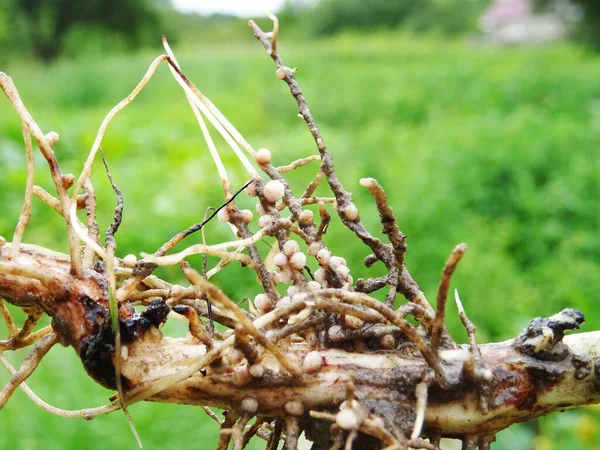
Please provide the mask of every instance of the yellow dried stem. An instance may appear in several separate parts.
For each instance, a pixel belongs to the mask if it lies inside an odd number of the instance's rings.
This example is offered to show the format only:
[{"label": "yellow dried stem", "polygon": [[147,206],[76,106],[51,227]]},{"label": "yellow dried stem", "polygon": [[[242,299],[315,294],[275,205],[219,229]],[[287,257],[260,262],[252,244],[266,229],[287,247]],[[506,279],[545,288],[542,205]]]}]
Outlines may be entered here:
[{"label": "yellow dried stem", "polygon": [[21,215],[14,233],[11,250],[11,257],[13,258],[17,256],[24,232],[30,220],[32,204],[35,169],[34,155],[31,140],[31,136],[28,128],[24,121],[22,121],[22,132],[25,145],[27,162],[27,179],[25,193],[25,197]]}]

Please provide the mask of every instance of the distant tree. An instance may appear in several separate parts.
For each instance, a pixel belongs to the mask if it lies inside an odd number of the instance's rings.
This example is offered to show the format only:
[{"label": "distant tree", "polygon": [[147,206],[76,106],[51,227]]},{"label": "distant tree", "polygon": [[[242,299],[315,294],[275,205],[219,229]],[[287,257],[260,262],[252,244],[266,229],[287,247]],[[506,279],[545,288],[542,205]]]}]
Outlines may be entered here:
[{"label": "distant tree", "polygon": [[586,41],[594,45],[595,47],[600,48],[600,3],[596,0],[576,0],[575,3],[581,7],[583,12],[583,16],[580,27],[577,31],[576,35]]},{"label": "distant tree", "polygon": [[597,0],[535,0],[535,5],[538,10],[553,10],[566,19],[571,24],[571,35],[577,39],[600,49],[600,2]]},{"label": "distant tree", "polygon": [[155,27],[160,23],[158,11],[160,6],[168,6],[168,0],[8,0],[12,15],[19,26],[24,29],[22,34],[26,35],[30,42],[34,55],[46,61],[52,60],[59,56],[64,49],[65,41],[70,31],[76,26],[87,25],[101,28],[118,33],[130,43],[135,44],[139,43],[143,30],[151,27]]}]

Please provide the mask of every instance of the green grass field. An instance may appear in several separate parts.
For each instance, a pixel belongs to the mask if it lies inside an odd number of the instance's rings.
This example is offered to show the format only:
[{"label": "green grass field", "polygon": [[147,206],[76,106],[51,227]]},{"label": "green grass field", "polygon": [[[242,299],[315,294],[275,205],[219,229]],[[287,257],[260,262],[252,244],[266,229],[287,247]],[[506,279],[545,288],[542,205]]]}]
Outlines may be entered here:
[{"label": "green grass field", "polygon": [[[453,280],[482,342],[512,338],[535,316],[550,315],[565,307],[575,307],[587,314],[586,330],[599,329],[600,269],[600,57],[570,45],[498,49],[481,47],[460,41],[447,41],[393,34],[369,36],[344,35],[328,40],[312,42],[282,33],[279,49],[287,65],[299,67],[298,79],[335,160],[341,179],[353,194],[367,227],[379,234],[376,211],[368,192],[357,183],[361,177],[375,176],[386,189],[408,243],[407,265],[428,296],[434,299],[441,269],[450,250],[459,242],[466,241],[470,247]],[[125,195],[125,220],[117,238],[119,255],[153,251],[176,232],[202,219],[206,207],[220,204],[222,196],[216,171],[181,89],[163,66],[141,95],[111,123],[103,145],[112,173]],[[249,33],[247,41],[175,50],[185,73],[214,102],[255,148],[270,147],[277,165],[317,152],[284,83],[276,79],[272,62]],[[44,66],[18,60],[0,69],[12,76],[29,110],[45,132],[55,129],[62,137],[55,150],[64,171],[78,174],[104,114],[132,89],[161,48],[157,45],[156,54],[138,54],[126,57],[101,55]],[[135,442],[121,413],[117,413],[90,421],[61,419],[39,410],[19,391],[0,413],[0,448],[41,449],[135,448]],[[146,449],[213,448],[219,432],[200,409],[183,406],[140,404],[130,408]],[[600,449],[599,410],[589,409],[553,415],[532,425],[516,426],[499,434],[495,449]],[[46,401],[66,409],[102,405],[111,394],[87,378],[72,349],[54,348],[29,384]],[[20,212],[25,180],[25,160],[19,119],[3,96],[0,101],[0,235],[10,238]],[[61,218],[36,201],[32,223],[25,241],[66,251],[66,233]],[[368,251],[363,245],[347,246],[348,232],[339,228],[330,234],[329,246],[349,260],[355,278],[378,272],[361,264]],[[234,299],[256,294],[256,282],[245,271],[234,269],[216,279]],[[115,199],[99,166],[93,177],[99,193],[101,229],[108,227]],[[248,177],[220,140],[233,185],[240,186]],[[293,176],[292,187],[299,193],[317,169],[309,166]],[[207,227],[207,239],[211,243],[228,236],[226,227],[216,222]],[[465,337],[452,305],[447,318],[451,333],[459,340]],[[50,179],[40,156],[36,183],[50,189]],[[176,280],[176,270],[161,273]],[[0,384],[8,381],[7,373],[0,373]]]}]

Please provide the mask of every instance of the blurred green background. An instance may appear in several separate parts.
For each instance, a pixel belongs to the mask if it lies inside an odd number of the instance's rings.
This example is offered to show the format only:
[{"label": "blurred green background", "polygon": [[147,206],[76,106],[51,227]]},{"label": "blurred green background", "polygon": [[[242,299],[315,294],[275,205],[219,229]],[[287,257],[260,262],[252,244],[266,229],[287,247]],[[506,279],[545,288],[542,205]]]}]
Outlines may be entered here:
[{"label": "blurred green background", "polygon": [[[406,264],[429,298],[434,298],[441,269],[450,250],[459,242],[468,241],[469,250],[452,279],[483,342],[507,339],[519,332],[534,316],[548,316],[568,306],[586,313],[585,330],[600,329],[597,294],[600,290],[600,60],[595,45],[598,41],[597,2],[568,3],[576,13],[564,20],[564,37],[550,42],[503,46],[480,26],[491,2],[482,0],[372,1],[288,1],[279,12],[282,29],[278,46],[286,64],[300,68],[297,77],[336,162],[338,174],[353,196],[370,231],[380,234],[376,211],[368,192],[357,183],[361,177],[375,176],[386,189],[409,245]],[[255,148],[268,147],[278,165],[317,152],[287,89],[274,75],[274,66],[246,26],[246,19],[224,15],[203,16],[174,10],[167,1],[90,2],[5,0],[0,5],[0,69],[12,76],[30,112],[44,131],[56,130],[62,137],[54,150],[64,172],[78,174],[104,115],[137,84],[152,59],[161,52],[160,35],[167,34],[186,75],[214,102]],[[219,179],[183,93],[163,66],[139,97],[111,123],[103,144],[113,175],[125,195],[125,220],[117,236],[119,255],[152,251],[174,234],[202,218],[205,208],[221,203]],[[35,407],[20,390],[0,412],[0,449],[136,449],[135,441],[121,413],[86,421],[57,418]],[[500,432],[494,449],[600,449],[600,409],[592,407],[561,413]],[[130,410],[146,449],[215,448],[218,430],[200,409],[174,405],[136,404]],[[86,375],[71,349],[55,348],[28,383],[47,402],[63,408],[81,408],[105,404],[111,393],[94,384]],[[0,105],[0,235],[10,238],[19,215],[25,183],[25,159],[19,119],[3,96]],[[34,200],[34,215],[24,240],[66,252],[65,224],[48,207]],[[366,269],[361,262],[368,250],[337,225],[333,227],[327,244],[349,260],[354,277],[378,275],[380,268]],[[258,287],[248,272],[232,267],[215,279],[236,300],[258,293]],[[99,166],[93,175],[99,199],[101,229],[109,226],[115,199]],[[219,141],[234,186],[240,186],[248,177],[223,142]],[[558,14],[565,2],[531,2],[531,14]],[[291,185],[299,194],[317,169],[310,165],[292,176]],[[212,222],[206,231],[209,243],[230,237],[225,226]],[[452,305],[447,322],[457,341],[466,340]],[[40,155],[36,182],[51,191],[51,181]],[[177,271],[162,271],[162,275],[177,281]],[[239,204],[253,209],[253,202],[242,198]],[[9,380],[6,372],[0,372],[0,385]],[[15,365],[25,356],[9,354]],[[172,333],[186,333],[174,323]]]}]

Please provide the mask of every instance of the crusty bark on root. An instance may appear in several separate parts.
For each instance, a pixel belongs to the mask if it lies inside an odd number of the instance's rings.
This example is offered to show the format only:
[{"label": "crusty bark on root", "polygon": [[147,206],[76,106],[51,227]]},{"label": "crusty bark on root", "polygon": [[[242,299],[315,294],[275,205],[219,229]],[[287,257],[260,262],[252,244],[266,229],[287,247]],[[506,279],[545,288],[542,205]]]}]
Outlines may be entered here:
[{"label": "crusty bark on root", "polygon": [[[122,376],[128,391],[128,402],[143,399],[151,401],[214,406],[230,410],[238,410],[246,398],[254,398],[257,403],[256,414],[270,418],[287,417],[286,406],[291,402],[301,402],[305,419],[310,410],[336,412],[347,396],[348,381],[356,385],[355,398],[376,415],[408,434],[414,425],[416,406],[415,389],[430,369],[422,355],[410,343],[392,350],[353,352],[338,348],[310,347],[307,341],[292,342],[288,337],[276,343],[289,362],[305,369],[300,378],[287,373],[270,353],[260,352],[261,373],[239,374],[246,364],[244,360],[232,363],[228,353],[235,351],[233,335],[209,348],[191,335],[185,338],[166,338],[158,328],[166,317],[167,310],[156,307],[140,316],[125,301],[121,306],[121,322],[125,337],[122,358]],[[471,357],[468,348],[443,350],[440,354],[448,385],[444,390],[434,384],[429,388],[423,428],[425,434],[458,437],[469,435],[488,436],[514,423],[531,419],[550,412],[600,401],[600,375],[597,361],[600,356],[600,332],[582,333],[563,338],[564,330],[576,328],[583,320],[581,314],[571,309],[547,319],[537,319],[514,340],[480,346],[481,356],[488,373],[487,411],[481,410],[479,386],[465,372],[465,363]],[[114,387],[113,350],[107,328],[106,286],[100,273],[92,269],[80,279],[69,273],[68,257],[31,246],[22,247],[17,258],[10,258],[8,244],[0,249],[0,295],[17,306],[38,306],[53,317],[53,324],[63,343],[75,348],[91,376],[107,387]],[[203,361],[199,369],[179,380],[197,361]],[[302,422],[307,434],[320,420]]]},{"label": "crusty bark on root", "polygon": [[[541,362],[516,350],[514,340],[481,346],[484,359],[495,380],[488,413],[479,411],[475,387],[462,376],[462,365],[467,353],[466,349],[446,351],[444,368],[449,375],[450,384],[448,390],[431,389],[429,393],[424,430],[445,436],[492,434],[517,422],[527,421],[554,411],[599,402],[598,374],[594,372],[591,362],[584,368],[577,362],[600,355],[600,331],[567,336],[565,343],[574,353],[561,362]],[[391,401],[404,421],[415,409],[414,390],[427,366],[421,357],[398,351],[358,354],[335,349],[319,350],[323,365],[317,374],[305,375],[299,380],[277,373],[253,379],[243,386],[235,386],[232,368],[213,372],[209,369],[206,376],[199,373],[150,398],[154,401],[198,405],[209,405],[227,409],[238,408],[244,398],[251,396],[258,400],[258,413],[270,416],[284,416],[286,402],[300,400],[306,409],[334,411],[346,397],[346,381],[351,380],[356,384],[358,397],[367,400],[377,413],[377,402],[381,401],[380,413],[388,407]],[[137,385],[162,376],[188,361],[197,349],[197,345],[186,343],[184,339],[161,338],[149,345],[135,344],[130,347],[128,360],[124,365],[124,374]],[[290,346],[286,355],[300,363],[311,348]],[[152,367],[148,373],[140,374],[139,367]],[[412,423],[404,422],[398,426],[412,427]],[[188,356],[179,360],[173,354]],[[136,345],[144,350],[136,351]]]}]

